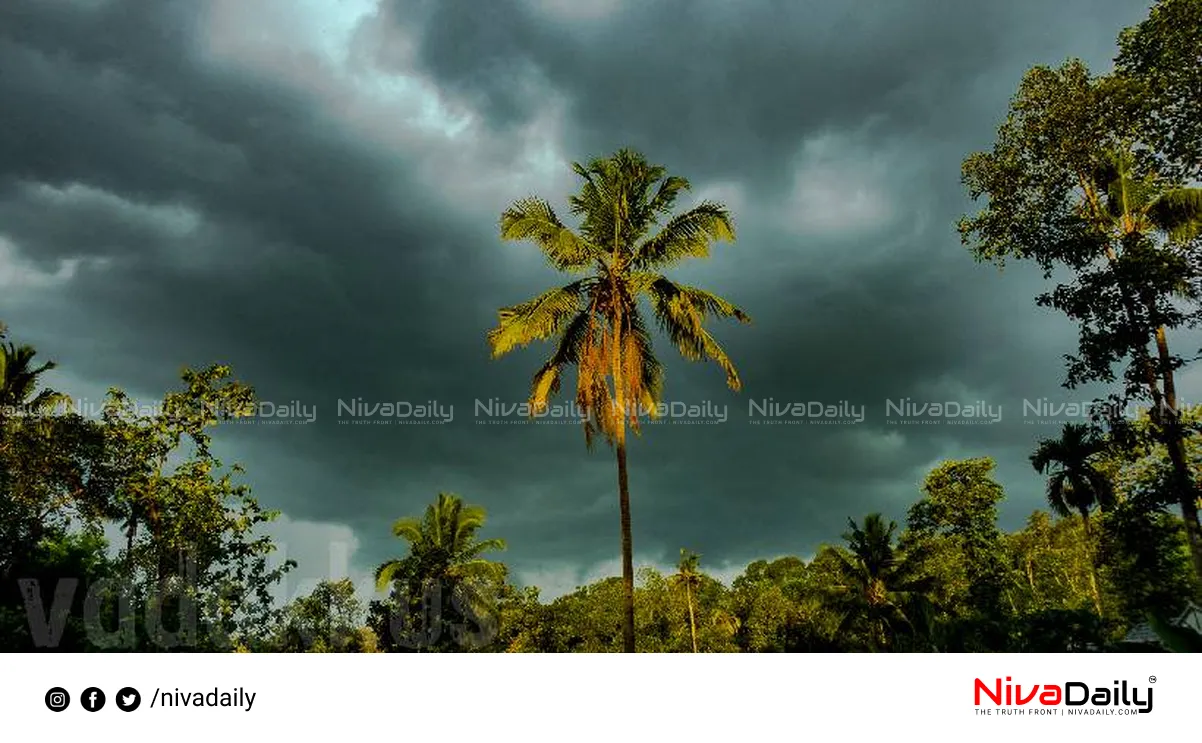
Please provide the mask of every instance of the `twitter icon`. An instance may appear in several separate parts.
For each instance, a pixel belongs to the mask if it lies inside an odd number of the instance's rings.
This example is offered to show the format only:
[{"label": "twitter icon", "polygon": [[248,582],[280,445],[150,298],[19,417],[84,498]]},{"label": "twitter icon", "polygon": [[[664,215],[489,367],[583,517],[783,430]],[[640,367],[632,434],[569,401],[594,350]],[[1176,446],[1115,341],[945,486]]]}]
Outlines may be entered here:
[{"label": "twitter icon", "polygon": [[131,712],[137,709],[140,705],[141,698],[139,692],[132,687],[125,687],[120,690],[116,696],[116,703],[118,708],[126,712]]}]

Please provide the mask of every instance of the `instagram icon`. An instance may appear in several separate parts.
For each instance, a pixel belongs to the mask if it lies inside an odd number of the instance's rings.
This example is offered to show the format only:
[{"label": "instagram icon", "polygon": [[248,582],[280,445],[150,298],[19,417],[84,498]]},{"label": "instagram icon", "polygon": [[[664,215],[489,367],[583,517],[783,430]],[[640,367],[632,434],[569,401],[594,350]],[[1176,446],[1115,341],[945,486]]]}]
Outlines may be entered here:
[{"label": "instagram icon", "polygon": [[52,711],[57,712],[65,710],[70,705],[70,695],[66,690],[60,687],[55,687],[46,692],[45,699],[46,706]]}]

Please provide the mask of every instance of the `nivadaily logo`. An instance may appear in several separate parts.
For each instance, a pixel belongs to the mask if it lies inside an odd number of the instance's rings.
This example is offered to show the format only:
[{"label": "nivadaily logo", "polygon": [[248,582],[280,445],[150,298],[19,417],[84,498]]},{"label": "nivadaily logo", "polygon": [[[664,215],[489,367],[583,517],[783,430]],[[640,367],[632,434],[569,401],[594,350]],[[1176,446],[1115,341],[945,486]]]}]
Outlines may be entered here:
[{"label": "nivadaily logo", "polygon": [[[1007,676],[1004,683],[1000,677],[987,682],[977,678],[974,685],[974,704],[979,708],[985,706],[985,710],[978,709],[978,713],[988,713],[990,702],[1003,714],[1018,714],[1121,715],[1152,712],[1153,706],[1153,690],[1151,686],[1139,688],[1125,680],[1112,682],[1114,687],[1092,686],[1084,682],[1071,681],[1060,684],[1035,684],[1028,686],[1012,683],[1012,678]],[[1155,677],[1150,677],[1148,681],[1154,683]]]}]

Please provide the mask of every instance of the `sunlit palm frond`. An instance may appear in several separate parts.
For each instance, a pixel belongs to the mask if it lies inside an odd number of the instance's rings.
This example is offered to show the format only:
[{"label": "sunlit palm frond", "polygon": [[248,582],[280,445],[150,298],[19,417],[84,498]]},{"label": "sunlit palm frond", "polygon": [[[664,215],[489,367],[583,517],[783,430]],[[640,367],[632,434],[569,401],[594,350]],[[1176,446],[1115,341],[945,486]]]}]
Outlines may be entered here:
[{"label": "sunlit palm frond", "polygon": [[1163,193],[1149,206],[1148,213],[1155,226],[1164,231],[1174,242],[1187,242],[1196,238],[1202,233],[1202,188],[1178,188]]},{"label": "sunlit palm frond", "polygon": [[392,528],[392,532],[394,536],[402,539],[411,544],[417,544],[422,538],[422,520],[410,517],[403,517],[394,522]]},{"label": "sunlit palm frond", "polygon": [[584,279],[547,291],[532,300],[498,310],[498,326],[489,332],[487,337],[494,359],[518,347],[522,347],[534,342],[548,339],[559,333],[568,322],[581,311],[583,294],[592,283],[592,279]]},{"label": "sunlit palm frond", "polygon": [[377,567],[375,574],[376,591],[381,591],[385,590],[394,583],[405,569],[405,565],[403,560],[390,560]]},{"label": "sunlit palm frond", "polygon": [[681,193],[690,189],[690,184],[687,179],[677,176],[669,176],[659,181],[656,193],[648,200],[648,210],[656,216],[669,213]]},{"label": "sunlit palm frond", "polygon": [[563,373],[567,367],[578,364],[584,349],[592,318],[588,312],[582,311],[570,320],[562,331],[555,351],[533,377],[530,401],[533,412],[541,412],[551,396],[557,394],[560,390]]},{"label": "sunlit palm frond", "polygon": [[722,204],[706,201],[689,210],[671,218],[660,231],[636,248],[633,266],[641,270],[664,268],[685,259],[708,257],[711,243],[722,240],[735,241],[735,231],[732,217]]},{"label": "sunlit palm frond", "polygon": [[641,313],[634,311],[629,316],[630,333],[629,338],[636,351],[638,364],[637,370],[632,370],[631,375],[633,379],[637,373],[638,402],[655,417],[657,413],[656,405],[662,398],[664,371],[661,363],[655,355],[651,335],[643,320]]},{"label": "sunlit palm frond", "polygon": [[530,197],[516,201],[502,215],[500,221],[500,231],[502,239],[512,241],[528,240],[537,245],[544,255],[556,269],[566,271],[576,271],[587,270],[598,257],[600,252],[597,247],[573,232],[562,223],[549,203],[536,197]]},{"label": "sunlit palm frond", "polygon": [[726,373],[728,386],[735,390],[741,389],[741,382],[733,363],[721,346],[703,326],[706,315],[735,317],[746,323],[750,319],[743,311],[714,295],[661,278],[650,285],[648,292],[659,325],[682,355],[690,361],[713,360]]}]

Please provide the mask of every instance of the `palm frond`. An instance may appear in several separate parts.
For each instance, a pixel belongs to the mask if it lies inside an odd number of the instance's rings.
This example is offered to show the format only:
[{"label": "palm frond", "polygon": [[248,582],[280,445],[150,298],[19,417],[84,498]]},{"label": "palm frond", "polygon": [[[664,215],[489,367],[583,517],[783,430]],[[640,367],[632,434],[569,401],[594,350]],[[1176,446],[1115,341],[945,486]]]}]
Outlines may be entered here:
[{"label": "palm frond", "polygon": [[422,521],[412,517],[403,517],[398,519],[393,523],[392,530],[392,535],[404,540],[412,545],[418,543],[423,537]]},{"label": "palm frond", "polygon": [[706,201],[689,210],[671,218],[663,228],[636,249],[633,265],[638,269],[655,269],[665,267],[690,257],[700,258],[709,256],[710,244],[720,240],[735,241],[735,233],[733,220],[725,206],[715,202]]},{"label": "palm frond", "polygon": [[551,356],[535,374],[532,381],[532,389],[530,399],[532,412],[542,412],[550,397],[560,392],[563,373],[566,367],[578,364],[585,348],[592,321],[590,313],[582,310],[562,330],[555,352]]},{"label": "palm frond", "polygon": [[648,210],[656,215],[669,213],[680,193],[690,189],[690,184],[688,180],[682,177],[674,176],[669,176],[660,181],[656,193],[648,202]]},{"label": "palm frond", "polygon": [[746,323],[751,319],[740,309],[716,296],[698,289],[676,284],[662,277],[651,285],[648,291],[657,321],[682,356],[691,361],[712,360],[726,373],[728,386],[737,391],[742,387],[737,371],[723,348],[703,326],[706,316],[715,314],[726,317],[735,317]]},{"label": "palm frond", "polygon": [[502,239],[512,241],[528,240],[534,243],[555,268],[564,271],[578,271],[588,269],[601,252],[595,246],[573,232],[562,223],[549,203],[536,197],[529,197],[517,201],[502,214],[500,221],[500,231]]},{"label": "palm frond", "polygon": [[377,591],[384,591],[398,578],[403,571],[405,566],[403,560],[390,560],[378,566],[375,572],[375,583]]},{"label": "palm frond", "polygon": [[587,278],[547,291],[532,300],[498,310],[498,326],[488,333],[487,338],[494,358],[535,341],[545,340],[560,332],[567,322],[581,310],[583,292],[592,284],[592,280]]},{"label": "palm frond", "polygon": [[1177,188],[1162,194],[1149,206],[1148,215],[1155,225],[1169,235],[1170,239],[1177,242],[1188,242],[1202,234],[1202,188]]}]

